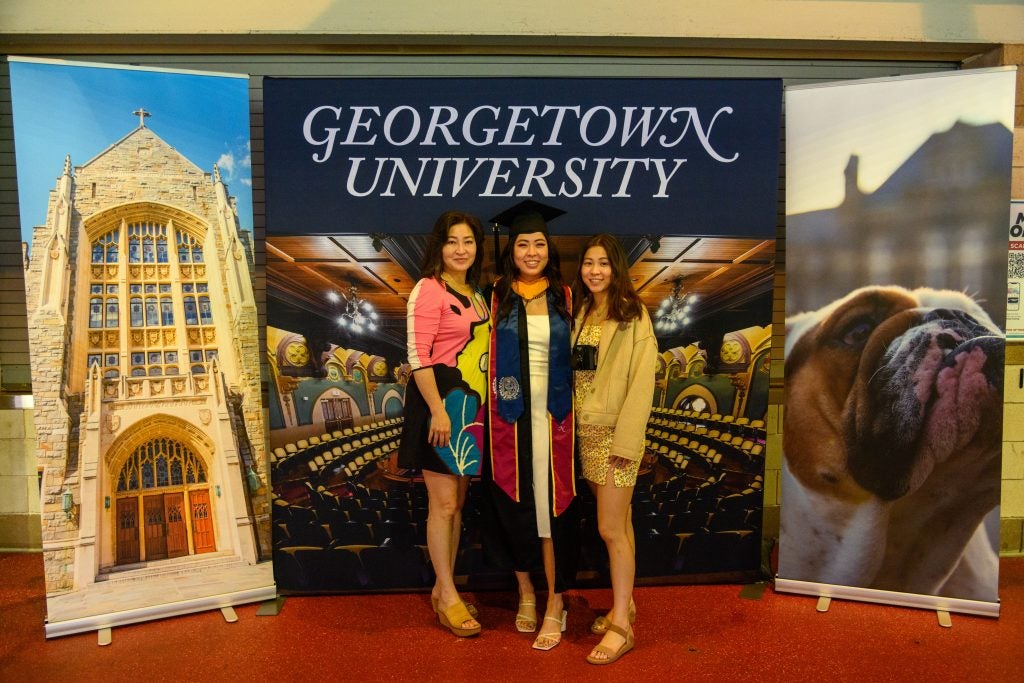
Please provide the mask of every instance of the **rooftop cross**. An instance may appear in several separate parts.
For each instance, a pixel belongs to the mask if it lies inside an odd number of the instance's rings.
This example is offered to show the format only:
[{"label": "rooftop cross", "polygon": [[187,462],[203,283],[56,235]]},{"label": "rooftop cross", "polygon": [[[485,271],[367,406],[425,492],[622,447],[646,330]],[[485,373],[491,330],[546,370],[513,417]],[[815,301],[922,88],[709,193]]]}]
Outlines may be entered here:
[{"label": "rooftop cross", "polygon": [[139,108],[131,113],[139,117],[139,127],[145,127],[145,117],[151,116],[151,113],[147,111],[143,108]]}]

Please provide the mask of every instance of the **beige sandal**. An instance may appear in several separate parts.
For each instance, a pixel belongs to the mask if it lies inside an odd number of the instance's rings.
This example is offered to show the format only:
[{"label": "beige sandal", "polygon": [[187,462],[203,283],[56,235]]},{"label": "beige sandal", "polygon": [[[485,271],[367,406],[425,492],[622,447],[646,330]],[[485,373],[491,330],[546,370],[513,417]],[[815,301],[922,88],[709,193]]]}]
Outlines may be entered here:
[{"label": "beige sandal", "polygon": [[[607,646],[599,645],[595,646],[593,650],[586,658],[586,662],[596,665],[604,665],[613,663],[633,648],[635,644],[635,639],[631,629],[629,632],[614,624],[609,624],[608,631],[622,636],[625,640],[618,650],[613,650]],[[606,655],[606,658],[596,658],[593,656],[594,652],[600,653]]]},{"label": "beige sandal", "polygon": [[[546,633],[542,631],[539,633],[532,646],[535,649],[546,651],[551,650],[561,642],[561,633],[565,632],[567,620],[567,610],[563,609],[560,618],[545,616],[543,620],[555,622],[559,624],[559,631],[554,633]],[[546,643],[540,642],[546,638]]]},{"label": "beige sandal", "polygon": [[[515,619],[515,623],[517,631],[526,633],[535,631],[537,627],[536,610],[536,603],[535,598],[531,600],[524,598],[520,598]],[[523,610],[530,607],[529,611],[532,615]]]}]

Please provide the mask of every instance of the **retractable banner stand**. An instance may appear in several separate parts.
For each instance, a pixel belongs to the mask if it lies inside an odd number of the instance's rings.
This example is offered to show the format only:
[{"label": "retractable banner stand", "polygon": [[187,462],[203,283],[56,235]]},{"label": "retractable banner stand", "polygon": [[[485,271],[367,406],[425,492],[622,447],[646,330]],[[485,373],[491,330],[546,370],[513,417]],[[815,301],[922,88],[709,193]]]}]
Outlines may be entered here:
[{"label": "retractable banner stand", "polygon": [[[527,199],[565,213],[549,223],[566,282],[574,281],[584,241],[599,231],[616,234],[628,253],[631,276],[654,320],[660,354],[645,453],[633,503],[639,580],[695,580],[756,574],[760,565],[760,538],[776,213],[781,83],[777,80],[550,79],[497,78],[264,79],[267,208],[268,345],[275,571],[279,588],[295,591],[346,591],[424,588],[434,582],[426,547],[427,497],[420,473],[397,464],[409,370],[406,307],[419,274],[428,234],[440,213],[455,208],[479,216],[485,226],[483,285],[495,279],[495,254],[504,240],[491,218]],[[512,574],[489,565],[482,552],[481,501],[483,486],[473,479],[464,511],[455,572],[459,584],[476,589],[508,584]],[[594,499],[581,480],[579,582],[607,585],[607,557],[597,529]]]},{"label": "retractable banner stand", "polygon": [[10,65],[21,223],[27,251],[25,270],[47,599],[46,636],[57,636],[275,597],[270,561],[269,481],[261,400],[256,306],[253,298],[247,78],[11,58]]},{"label": "retractable banner stand", "polygon": [[793,88],[786,91],[787,149],[787,303],[785,411],[778,590],[994,616],[998,614],[998,562],[1006,296],[1006,263],[1015,77],[1013,68]]}]

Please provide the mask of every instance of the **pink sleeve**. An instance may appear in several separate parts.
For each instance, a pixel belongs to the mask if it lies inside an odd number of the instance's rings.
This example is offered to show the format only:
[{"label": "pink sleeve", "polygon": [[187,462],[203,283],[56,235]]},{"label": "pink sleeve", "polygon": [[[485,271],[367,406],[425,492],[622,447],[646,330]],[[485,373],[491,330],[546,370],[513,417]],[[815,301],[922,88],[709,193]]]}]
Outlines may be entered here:
[{"label": "pink sleeve", "polygon": [[407,307],[407,347],[409,363],[413,371],[433,365],[433,348],[438,332],[441,317],[442,299],[445,289],[432,278],[424,278],[419,281],[411,292]]}]

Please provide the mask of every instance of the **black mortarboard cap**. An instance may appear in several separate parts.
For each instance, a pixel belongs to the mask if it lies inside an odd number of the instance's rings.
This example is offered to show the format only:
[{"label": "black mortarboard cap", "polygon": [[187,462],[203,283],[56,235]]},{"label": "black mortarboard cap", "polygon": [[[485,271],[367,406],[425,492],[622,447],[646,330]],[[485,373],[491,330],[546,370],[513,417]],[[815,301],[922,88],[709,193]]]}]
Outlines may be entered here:
[{"label": "black mortarboard cap", "polygon": [[515,237],[520,234],[538,232],[548,233],[547,222],[563,215],[565,211],[533,200],[527,199],[498,214],[492,218],[490,222],[509,227],[511,237]]}]

